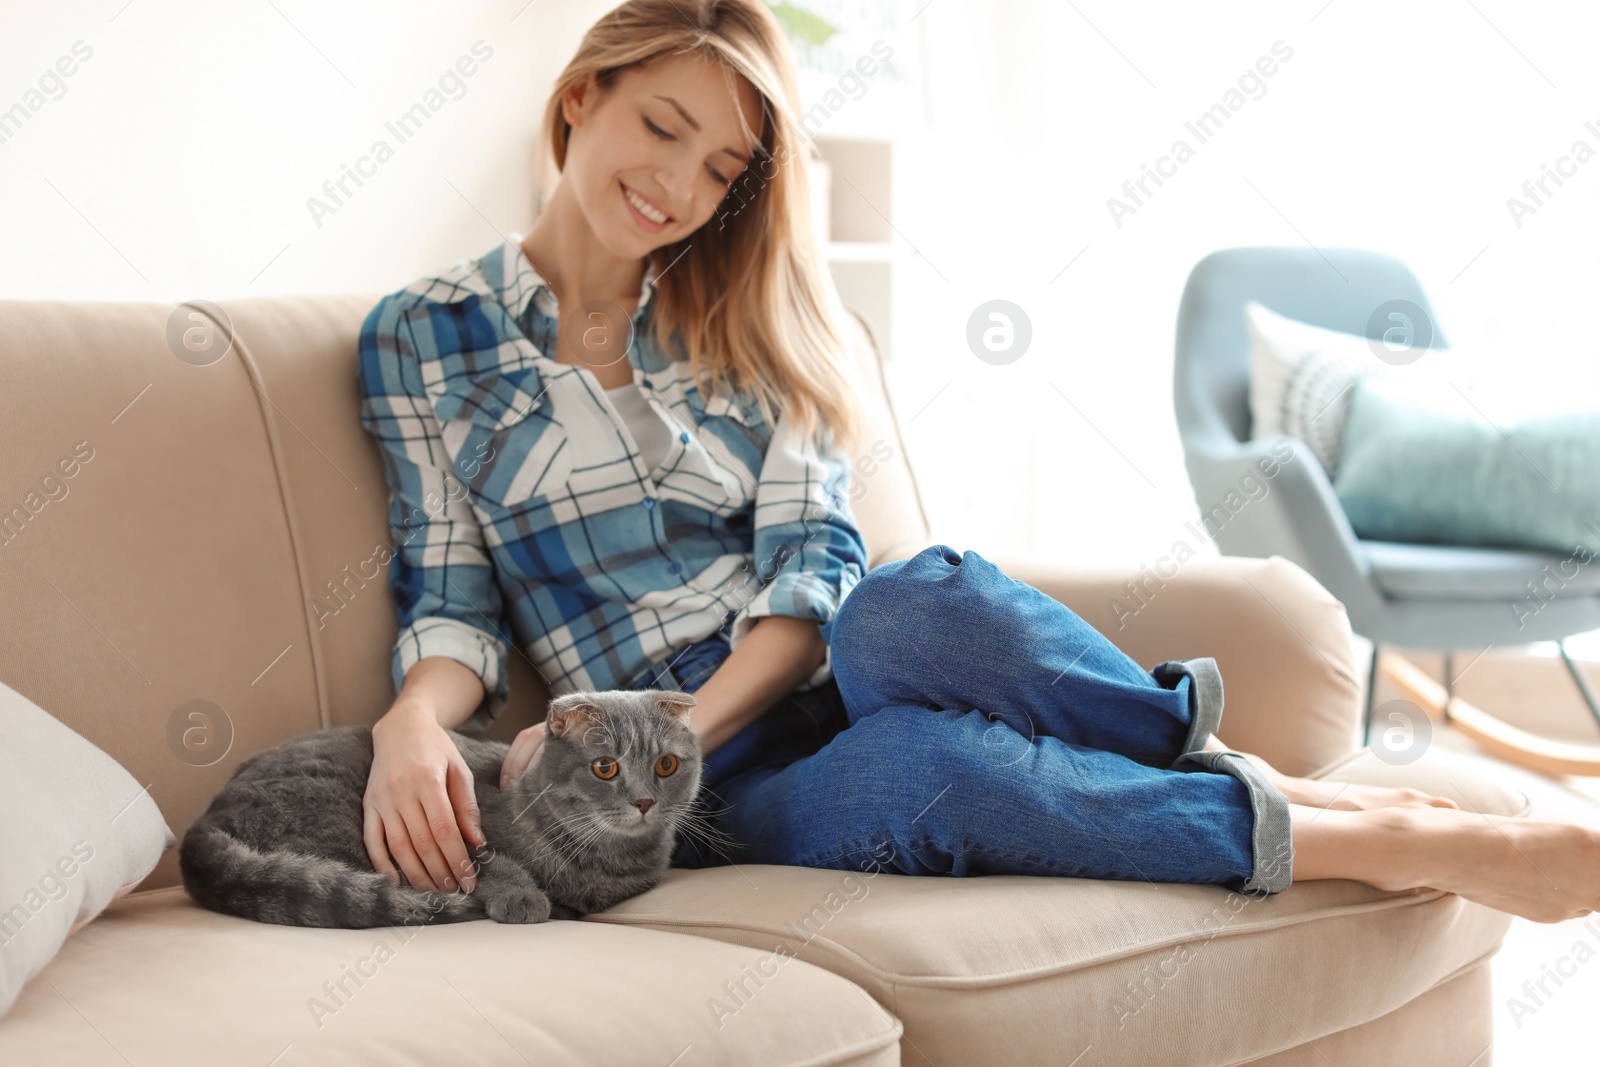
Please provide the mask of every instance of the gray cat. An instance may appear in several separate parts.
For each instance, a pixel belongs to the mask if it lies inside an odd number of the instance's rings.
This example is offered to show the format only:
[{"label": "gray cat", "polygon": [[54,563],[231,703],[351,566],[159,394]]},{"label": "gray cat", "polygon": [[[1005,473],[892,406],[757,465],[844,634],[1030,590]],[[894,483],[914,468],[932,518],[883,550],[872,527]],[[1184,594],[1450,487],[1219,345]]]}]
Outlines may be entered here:
[{"label": "gray cat", "polygon": [[397,885],[372,868],[363,840],[363,801],[373,756],[370,728],[362,726],[331,728],[285,742],[246,758],[184,837],[179,856],[183,884],[197,903],[214,911],[275,924],[343,928],[457,922],[487,917],[498,922],[533,923],[596,912],[655,886],[669,865],[678,828],[705,838],[716,833],[692,807],[699,791],[702,749],[687,720],[698,700],[690,693],[654,690],[569,693],[549,703],[546,741],[528,771],[502,791],[497,782],[509,745],[449,733],[473,775],[486,846],[468,847],[479,879],[472,893],[441,893]]}]

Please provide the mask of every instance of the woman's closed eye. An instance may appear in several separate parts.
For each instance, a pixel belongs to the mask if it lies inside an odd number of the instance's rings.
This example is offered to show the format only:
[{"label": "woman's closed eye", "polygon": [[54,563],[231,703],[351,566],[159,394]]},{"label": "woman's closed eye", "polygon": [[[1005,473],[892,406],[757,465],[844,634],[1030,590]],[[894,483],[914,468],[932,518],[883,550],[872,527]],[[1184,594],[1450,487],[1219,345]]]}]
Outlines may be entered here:
[{"label": "woman's closed eye", "polygon": [[[656,125],[646,116],[643,120],[645,125],[659,138],[665,140],[676,140],[675,136],[668,133]],[[707,169],[717,181],[724,185],[730,184],[731,179],[725,177],[708,165]]]}]

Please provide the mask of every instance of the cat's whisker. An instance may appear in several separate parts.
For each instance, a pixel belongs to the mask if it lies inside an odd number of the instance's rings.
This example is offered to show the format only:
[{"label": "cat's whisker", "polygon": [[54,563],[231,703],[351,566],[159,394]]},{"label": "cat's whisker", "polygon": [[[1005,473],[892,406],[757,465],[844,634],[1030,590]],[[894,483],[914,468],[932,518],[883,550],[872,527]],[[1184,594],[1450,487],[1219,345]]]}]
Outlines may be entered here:
[{"label": "cat's whisker", "polygon": [[717,849],[730,849],[736,846],[738,842],[732,836],[714,828],[700,825],[686,824],[680,828],[687,836],[705,843],[709,847]]},{"label": "cat's whisker", "polygon": [[695,807],[690,807],[679,817],[680,825],[691,825],[705,828],[720,834],[724,832],[713,822],[713,814],[706,812]]},{"label": "cat's whisker", "polygon": [[720,807],[714,808],[707,804],[702,796],[697,795],[685,805],[683,818],[693,821],[711,825],[723,815],[732,810],[735,805],[724,804]]},{"label": "cat's whisker", "polygon": [[[701,792],[715,797],[722,806],[711,814],[720,815],[735,808],[737,804],[731,804],[709,787],[702,787]],[[697,795],[691,803],[690,810],[701,810],[703,806],[702,798]]]},{"label": "cat's whisker", "polygon": [[575,862],[596,846],[600,840],[610,832],[610,827],[600,826],[586,838],[579,841],[575,846],[568,862]]},{"label": "cat's whisker", "polygon": [[577,840],[586,840],[603,832],[605,828],[603,818],[598,812],[583,810],[574,813],[548,826],[541,834],[541,840],[548,836],[552,838],[552,846],[544,851],[540,856],[559,855],[564,846],[571,844]]},{"label": "cat's whisker", "polygon": [[548,784],[524,807],[523,807],[511,821],[513,825],[547,793],[548,793],[554,784],[553,782]]},{"label": "cat's whisker", "polygon": [[560,874],[598,840],[610,831],[605,819],[597,813],[584,813],[592,817],[592,824],[568,840],[572,846],[571,851],[562,857],[561,861],[550,873],[550,877]]},{"label": "cat's whisker", "polygon": [[726,863],[731,866],[735,865],[735,861],[729,850],[716,843],[708,841],[702,841],[705,847],[718,856]]},{"label": "cat's whisker", "polygon": [[540,856],[553,854],[571,837],[588,832],[598,818],[598,813],[585,810],[580,810],[568,815],[557,818],[540,830],[539,839],[542,844],[548,839],[552,842],[551,847],[542,852]]},{"label": "cat's whisker", "polygon": [[564,816],[557,817],[540,831],[538,839],[541,845],[548,841],[553,842],[550,847],[541,852],[535,859],[559,853],[560,847],[574,838],[587,835],[598,825],[603,824],[599,813],[588,810],[580,810]]},{"label": "cat's whisker", "polygon": [[542,833],[558,829],[566,829],[578,824],[585,824],[598,816],[597,812],[586,809],[579,809],[570,813],[553,817]]},{"label": "cat's whisker", "polygon": [[692,839],[703,843],[710,849],[729,862],[733,862],[730,850],[737,846],[737,840],[731,835],[706,821],[703,816],[684,818],[679,825],[679,829]]}]

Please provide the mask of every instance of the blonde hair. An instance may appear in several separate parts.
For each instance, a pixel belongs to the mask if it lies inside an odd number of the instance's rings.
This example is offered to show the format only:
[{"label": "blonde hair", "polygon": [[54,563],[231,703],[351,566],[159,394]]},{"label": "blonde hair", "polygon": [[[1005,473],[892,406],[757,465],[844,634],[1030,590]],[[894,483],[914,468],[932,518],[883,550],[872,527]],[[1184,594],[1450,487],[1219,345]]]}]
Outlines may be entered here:
[{"label": "blonde hair", "polygon": [[770,425],[776,426],[777,411],[786,406],[811,438],[824,428],[850,453],[855,452],[863,426],[853,360],[849,358],[841,330],[844,309],[821,256],[812,224],[807,160],[815,148],[802,136],[794,61],[779,22],[761,0],[629,0],[601,17],[585,34],[574,57],[558,77],[544,114],[544,145],[557,172],[564,167],[570,131],[562,110],[563,96],[593,75],[601,92],[609,91],[623,71],[669,54],[697,54],[719,61],[732,96],[736,101],[735,73],[750,83],[761,99],[763,130],[753,132],[736,106],[751,162],[708,222],[686,237],[653,251],[649,258],[660,273],[653,298],[653,336],[663,352],[688,360],[703,397],[730,391],[751,394]]}]

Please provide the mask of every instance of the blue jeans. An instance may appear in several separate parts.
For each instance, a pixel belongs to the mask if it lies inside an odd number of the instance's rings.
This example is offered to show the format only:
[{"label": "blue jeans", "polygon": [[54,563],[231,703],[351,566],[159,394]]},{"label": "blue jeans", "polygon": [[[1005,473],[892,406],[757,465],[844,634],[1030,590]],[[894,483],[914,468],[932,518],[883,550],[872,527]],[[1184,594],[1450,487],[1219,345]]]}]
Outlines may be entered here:
[{"label": "blue jeans", "polygon": [[[817,687],[791,692],[704,759],[700,808],[732,845],[711,851],[699,838],[680,832],[673,867],[699,867],[741,862],[928,875],[1022,874],[1212,884],[1261,895],[1283,891],[1291,882],[1292,856],[1288,800],[1242,755],[1203,749],[1221,719],[1222,685],[1213,659],[1170,660],[1146,671],[1064,604],[1006,574],[976,553],[939,544],[867,572],[822,629],[832,653],[832,679]],[[628,687],[697,690],[729,654],[723,630],[652,665]]]}]

